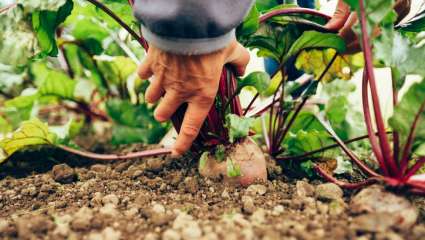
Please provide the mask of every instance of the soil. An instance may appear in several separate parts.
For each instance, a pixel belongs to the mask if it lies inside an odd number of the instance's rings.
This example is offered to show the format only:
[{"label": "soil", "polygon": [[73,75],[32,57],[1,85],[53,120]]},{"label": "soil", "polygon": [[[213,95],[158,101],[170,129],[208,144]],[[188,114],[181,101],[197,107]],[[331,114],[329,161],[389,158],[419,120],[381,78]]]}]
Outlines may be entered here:
[{"label": "soil", "polygon": [[[16,158],[13,166],[0,166],[0,239],[78,239],[101,240],[136,239],[166,239],[170,240],[187,239],[362,239],[386,239],[390,240],[407,239],[425,239],[425,205],[423,197],[400,198],[376,185],[376,188],[397,199],[397,206],[390,206],[391,210],[401,206],[400,212],[388,214],[381,211],[389,210],[382,206],[370,208],[364,205],[367,192],[344,191],[335,185],[324,183],[318,180],[313,181],[288,179],[271,161],[268,165],[269,181],[245,188],[228,185],[201,178],[198,174],[195,161],[187,159],[173,159],[164,157],[107,163],[94,163],[87,160],[83,160],[59,152],[51,159],[42,154],[26,154],[16,157],[27,164],[20,164]],[[30,155],[32,160],[24,159]],[[374,196],[373,200],[379,199],[379,196]]]}]

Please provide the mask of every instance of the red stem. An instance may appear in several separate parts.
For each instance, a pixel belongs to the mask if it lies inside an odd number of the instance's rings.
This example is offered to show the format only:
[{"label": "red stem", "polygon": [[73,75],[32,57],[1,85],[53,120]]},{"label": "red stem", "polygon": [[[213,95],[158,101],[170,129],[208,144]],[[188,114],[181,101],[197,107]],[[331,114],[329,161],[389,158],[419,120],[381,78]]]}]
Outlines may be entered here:
[{"label": "red stem", "polygon": [[[399,168],[401,167],[399,160],[400,148],[400,136],[398,132],[397,131],[393,131],[393,157],[395,162],[397,163]],[[391,69],[392,77],[392,81],[393,101],[393,109],[395,109],[398,104],[398,92],[396,84],[398,79],[396,79],[397,77],[394,69]]]},{"label": "red stem", "polygon": [[281,15],[301,14],[306,14],[321,17],[325,19],[326,20],[330,20],[331,18],[332,17],[323,13],[313,9],[303,8],[286,8],[288,9],[284,9],[274,10],[272,11],[267,13],[260,17],[260,23],[263,23],[269,19],[276,16]]},{"label": "red stem", "polygon": [[365,123],[367,130],[372,149],[383,172],[385,176],[389,176],[387,166],[384,161],[377,137],[373,128],[372,118],[371,115],[369,103],[368,88],[368,84],[367,69],[365,69],[363,73],[362,92],[363,111],[364,113]]},{"label": "red stem", "polygon": [[341,181],[335,178],[331,175],[329,174],[323,169],[316,165],[314,168],[318,174],[328,181],[334,183],[343,188],[348,189],[357,189],[371,185],[378,182],[378,179],[376,178],[370,178],[361,182],[357,183],[349,183]]},{"label": "red stem", "polygon": [[421,157],[411,168],[407,170],[407,172],[404,177],[405,180],[407,180],[414,175],[424,166],[425,162],[425,157]]},{"label": "red stem", "polygon": [[382,115],[376,82],[374,73],[373,58],[367,27],[367,21],[365,8],[363,0],[360,0],[360,22],[362,33],[362,43],[366,68],[366,69],[370,83],[371,95],[372,93],[373,108],[378,131],[378,135],[380,140],[380,145],[382,150],[383,158],[388,165],[391,170],[391,176],[400,176],[400,173],[392,156],[391,148],[387,137],[386,132],[384,121]]},{"label": "red stem", "polygon": [[317,118],[322,125],[326,130],[334,139],[348,156],[350,157],[350,159],[358,165],[360,169],[369,175],[374,177],[378,177],[380,175],[368,167],[365,163],[360,160],[355,153],[350,150],[346,145],[338,136],[334,131],[329,125],[329,124],[325,122],[319,117]]},{"label": "red stem", "polygon": [[77,150],[60,144],[59,148],[67,152],[83,157],[95,160],[104,161],[126,160],[130,159],[134,159],[153,156],[166,155],[171,153],[171,149],[162,148],[160,149],[150,150],[146,150],[144,151],[131,153],[123,155],[113,154],[100,154],[83,151]]}]

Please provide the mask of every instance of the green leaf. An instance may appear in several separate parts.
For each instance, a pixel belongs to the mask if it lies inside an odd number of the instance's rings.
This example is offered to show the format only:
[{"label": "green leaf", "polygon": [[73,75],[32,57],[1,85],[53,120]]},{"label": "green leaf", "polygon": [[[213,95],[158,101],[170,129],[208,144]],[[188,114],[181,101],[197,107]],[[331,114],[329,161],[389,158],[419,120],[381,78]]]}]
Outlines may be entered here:
[{"label": "green leaf", "polygon": [[[296,61],[296,65],[297,69],[304,71],[306,73],[311,74],[317,79],[321,76],[326,69],[327,66],[331,61],[333,57],[336,52],[334,49],[327,49],[323,50],[314,49],[310,50],[305,50],[301,52],[298,56]],[[355,72],[363,66],[363,60],[362,55],[358,54],[356,55],[338,55],[334,62],[322,79],[322,82],[327,83],[332,81],[336,79],[350,80]]]},{"label": "green leaf", "polygon": [[39,87],[38,92],[41,96],[53,96],[58,97],[62,99],[66,99],[73,100],[75,99],[74,95],[77,83],[73,80],[68,77],[68,75],[58,71],[50,70],[44,80]]},{"label": "green leaf", "polygon": [[226,153],[225,155],[225,153],[226,149],[225,149],[224,145],[218,145],[216,148],[215,153],[215,157],[217,161],[221,162],[225,160]]},{"label": "green leaf", "polygon": [[66,0],[17,0],[17,3],[23,6],[26,11],[31,12],[43,10],[55,11],[65,4]]},{"label": "green leaf", "polygon": [[70,15],[73,8],[73,4],[72,0],[67,0],[64,5],[60,7],[57,11],[50,11],[46,10],[42,11],[37,11],[32,13],[32,24],[41,48],[43,52],[41,54],[52,56],[57,56],[58,50],[56,43],[56,29],[61,23],[65,21],[66,17]]},{"label": "green leaf", "polygon": [[314,170],[314,166],[315,166],[313,162],[309,160],[308,161],[302,162],[300,165],[302,171],[309,177],[313,177],[315,172]]},{"label": "green leaf", "polygon": [[209,152],[203,152],[199,160],[199,168],[201,171],[204,167],[205,168],[207,161],[209,157]]},{"label": "green leaf", "polygon": [[418,120],[416,126],[415,136],[414,141],[414,148],[415,148],[421,145],[425,142],[425,122],[424,124],[425,116],[425,80],[422,81],[411,86],[411,87],[396,107],[393,116],[389,119],[389,123],[392,128],[400,134],[401,143],[405,145],[408,139],[409,134],[416,119]]},{"label": "green leaf", "polygon": [[43,145],[50,145],[54,144],[55,140],[55,135],[49,132],[48,126],[37,119],[33,119],[28,121],[24,121],[21,125],[21,127],[14,132],[8,136],[2,138],[0,141],[1,154],[0,155],[0,163],[4,162],[8,158],[15,152],[32,146]]},{"label": "green leaf", "polygon": [[[394,4],[394,0],[376,0],[372,1],[362,1],[365,3],[365,7],[366,15],[369,27],[369,31],[370,31],[376,26],[380,24],[389,14],[393,14],[394,13],[393,8]],[[359,12],[360,9],[359,0],[344,0],[351,8],[353,10]]]},{"label": "green leaf", "polygon": [[290,57],[295,56],[301,52],[302,50],[316,48],[314,49],[321,48],[330,48],[335,49],[338,53],[342,53],[346,51],[346,46],[344,41],[341,37],[336,34],[328,33],[322,33],[315,31],[305,31],[302,35],[291,47],[289,51],[286,56],[286,60]]},{"label": "green leaf", "polygon": [[255,88],[261,96],[265,96],[267,95],[267,91],[271,81],[270,77],[267,73],[263,72],[253,72],[244,78],[238,81],[238,89],[239,91],[246,87],[250,86]]},{"label": "green leaf", "polygon": [[240,166],[233,162],[234,161],[230,158],[227,158],[226,162],[227,170],[227,176],[230,177],[237,177],[241,176],[241,171]]},{"label": "green leaf", "polygon": [[255,33],[259,28],[260,24],[259,22],[260,14],[258,10],[254,4],[253,6],[241,25],[237,28],[237,36],[240,37],[245,37]]},{"label": "green leaf", "polygon": [[229,140],[232,144],[233,143],[237,140],[248,136],[250,128],[252,125],[254,121],[255,120],[251,118],[241,117],[237,115],[233,114],[230,114],[226,116],[226,127],[228,128],[229,132]]},{"label": "green leaf", "polygon": [[333,172],[336,174],[351,174],[353,173],[353,169],[352,162],[348,160],[346,160],[341,156],[339,156],[336,158],[337,162],[337,167]]}]

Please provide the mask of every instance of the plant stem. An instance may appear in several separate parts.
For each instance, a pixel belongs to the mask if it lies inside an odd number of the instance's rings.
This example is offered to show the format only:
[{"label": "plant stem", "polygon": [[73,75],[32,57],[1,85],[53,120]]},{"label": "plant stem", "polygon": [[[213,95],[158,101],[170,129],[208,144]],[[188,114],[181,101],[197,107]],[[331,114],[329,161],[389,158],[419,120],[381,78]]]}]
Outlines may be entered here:
[{"label": "plant stem", "polygon": [[285,9],[282,9],[271,11],[264,15],[260,17],[260,23],[263,23],[269,19],[276,16],[282,15],[301,14],[306,14],[321,17],[327,20],[330,20],[331,18],[330,16],[322,13],[316,10],[305,8],[289,8]]},{"label": "plant stem", "polygon": [[142,45],[145,49],[146,50],[148,49],[148,45],[146,41],[140,36],[128,25],[117,15],[104,4],[101,2],[97,0],[86,0],[91,3],[103,11],[112,18],[120,25]]},{"label": "plant stem", "polygon": [[[395,162],[398,163],[398,167],[400,168],[399,154],[400,152],[400,136],[398,132],[397,131],[393,131],[393,157]],[[395,109],[398,104],[398,97],[397,82],[401,79],[398,79],[395,69],[391,68],[392,82],[393,102],[393,110],[395,110]]]},{"label": "plant stem", "polygon": [[171,153],[171,149],[162,148],[160,149],[150,150],[146,150],[144,151],[131,153],[123,155],[113,154],[100,154],[83,151],[74,149],[63,145],[59,145],[58,147],[63,150],[70,153],[83,157],[88,158],[94,160],[105,161],[126,160],[147,157],[162,155],[166,155]]},{"label": "plant stem", "polygon": [[363,110],[365,121],[365,123],[369,137],[369,140],[371,144],[372,150],[373,151],[382,170],[385,176],[389,176],[387,166],[383,158],[376,134],[374,134],[374,132],[372,120],[369,103],[368,86],[368,80],[367,69],[365,69],[363,73],[362,92],[362,98]]},{"label": "plant stem", "polygon": [[[304,153],[304,154],[296,156],[292,156],[282,157],[276,158],[277,161],[297,160],[301,160],[318,153],[322,152],[335,148],[339,147],[340,145],[336,143],[337,144],[330,145],[319,149]],[[363,140],[368,138],[369,136],[367,135],[362,136],[358,137],[345,141],[344,144],[348,144]],[[277,153],[280,154],[284,151]],[[388,132],[388,134],[390,133],[392,132]]]},{"label": "plant stem", "polygon": [[424,166],[425,162],[425,157],[421,157],[411,168],[407,170],[407,172],[404,177],[405,180],[407,180],[415,174]]},{"label": "plant stem", "polygon": [[348,189],[356,189],[371,185],[379,181],[375,178],[370,178],[361,182],[357,183],[349,183],[341,181],[335,178],[331,175],[329,174],[323,169],[316,165],[314,168],[320,176],[321,176],[326,180],[330,182],[334,183],[343,188]]},{"label": "plant stem", "polygon": [[355,153],[350,150],[338,136],[334,131],[329,124],[319,117],[317,117],[317,118],[322,125],[326,130],[334,139],[348,156],[350,157],[350,159],[358,165],[360,169],[369,175],[374,177],[378,177],[380,175],[371,169],[363,162],[359,159]]},{"label": "plant stem", "polygon": [[360,22],[362,33],[362,43],[365,61],[368,77],[370,84],[370,88],[372,96],[373,106],[377,126],[380,145],[382,150],[383,157],[385,161],[389,166],[391,170],[390,172],[392,176],[399,176],[400,174],[394,161],[393,160],[392,153],[388,139],[385,133],[386,131],[381,109],[380,104],[376,82],[374,71],[373,61],[373,57],[367,27],[367,21],[364,0],[359,0],[360,6]]}]

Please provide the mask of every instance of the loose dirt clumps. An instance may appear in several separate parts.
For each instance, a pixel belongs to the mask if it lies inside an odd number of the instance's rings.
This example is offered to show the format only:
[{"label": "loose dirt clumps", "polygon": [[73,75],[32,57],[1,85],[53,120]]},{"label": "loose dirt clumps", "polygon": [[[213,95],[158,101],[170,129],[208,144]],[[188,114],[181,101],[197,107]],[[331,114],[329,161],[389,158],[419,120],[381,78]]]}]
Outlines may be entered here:
[{"label": "loose dirt clumps", "polygon": [[[59,165],[45,172],[31,174],[18,178],[7,176],[0,180],[0,239],[86,239],[90,240],[153,239],[177,240],[194,239],[302,239],[310,240],[331,239],[421,239],[425,236],[424,205],[423,198],[414,198],[410,201],[403,197],[399,197],[378,186],[366,189],[358,193],[343,191],[338,186],[317,181],[309,182],[305,180],[291,181],[273,171],[269,171],[269,181],[244,188],[224,184],[200,177],[197,171],[196,162],[188,159],[151,158],[142,160],[91,165],[82,165],[78,167]],[[67,181],[58,180],[58,176],[69,176]],[[62,169],[74,174],[61,174]]]}]

